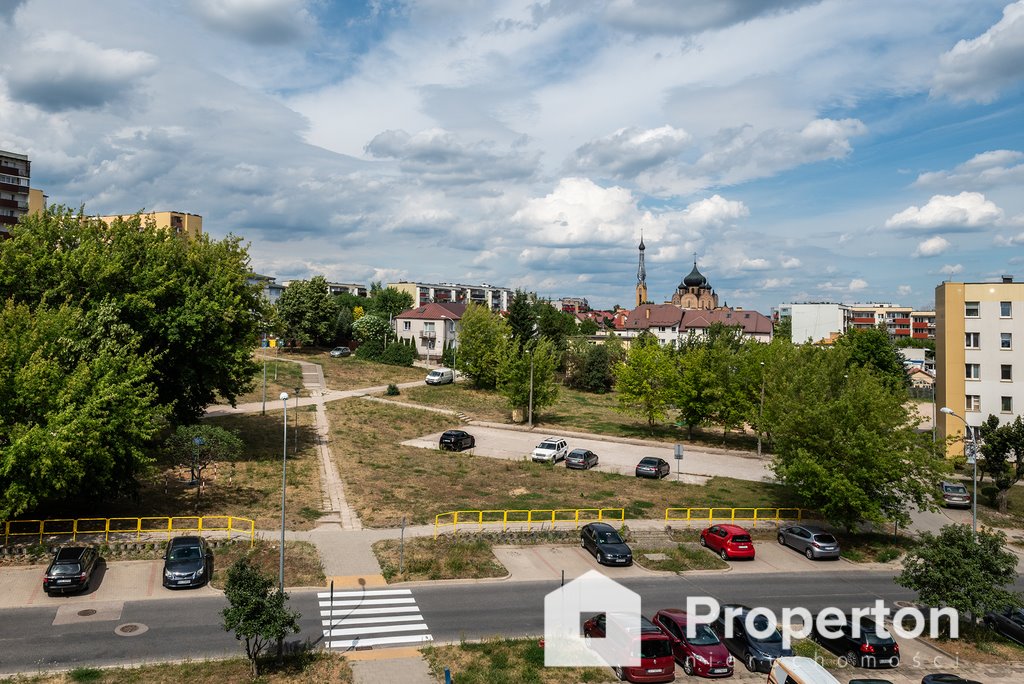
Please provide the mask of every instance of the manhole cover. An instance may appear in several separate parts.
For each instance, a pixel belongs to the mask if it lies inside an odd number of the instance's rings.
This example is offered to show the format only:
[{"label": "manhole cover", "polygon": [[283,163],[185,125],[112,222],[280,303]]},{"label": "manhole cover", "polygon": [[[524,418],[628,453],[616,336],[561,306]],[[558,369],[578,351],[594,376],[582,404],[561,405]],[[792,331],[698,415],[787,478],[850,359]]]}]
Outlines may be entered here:
[{"label": "manhole cover", "polygon": [[131,637],[140,635],[148,631],[148,627],[142,624],[136,623],[127,623],[118,626],[114,631],[119,636]]},{"label": "manhole cover", "polygon": [[81,617],[86,617],[94,615],[98,612],[94,609],[85,609],[77,612],[77,615]]}]

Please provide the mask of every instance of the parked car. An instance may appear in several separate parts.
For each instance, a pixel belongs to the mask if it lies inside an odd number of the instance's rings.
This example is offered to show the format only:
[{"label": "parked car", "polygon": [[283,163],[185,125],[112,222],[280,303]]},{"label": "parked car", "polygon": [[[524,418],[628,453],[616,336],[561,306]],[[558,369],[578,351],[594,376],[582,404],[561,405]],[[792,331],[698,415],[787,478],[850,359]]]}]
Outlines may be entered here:
[{"label": "parked car", "polygon": [[693,639],[687,636],[687,613],[679,609],[664,609],[657,612],[652,621],[668,635],[672,641],[673,655],[686,674],[710,678],[729,677],[734,673],[733,659],[728,650],[706,623],[696,625]]},{"label": "parked car", "polygon": [[599,564],[608,565],[631,565],[633,561],[631,549],[611,525],[601,522],[595,522],[585,525],[581,530],[581,547],[594,555]]},{"label": "parked car", "polygon": [[895,684],[890,680],[886,679],[870,678],[857,678],[849,680],[848,684]]},{"label": "parked car", "polygon": [[351,351],[349,347],[344,346],[336,347],[330,351],[330,356],[334,358],[347,357],[351,355]]},{"label": "parked car", "polygon": [[859,618],[860,627],[858,636],[854,636],[852,618],[847,614],[845,624],[834,625],[833,629],[839,632],[839,637],[829,637],[817,630],[817,619],[812,627],[810,637],[828,650],[844,658],[848,664],[854,667],[876,668],[880,666],[897,667],[900,660],[898,643],[890,636],[880,636],[876,622],[865,616]]},{"label": "parked car", "polygon": [[[792,648],[784,648],[782,636],[777,628],[764,637],[755,637],[747,632],[744,625],[749,607],[733,604],[723,604],[718,619],[710,626],[736,659],[744,663],[748,670],[754,672],[770,672],[773,663],[778,657],[793,656]],[[757,632],[767,631],[769,624],[765,616],[756,616],[753,623]],[[727,608],[736,614],[732,617],[732,635],[728,637],[725,629]]]},{"label": "parked car", "polygon": [[531,458],[535,462],[542,462],[554,464],[566,458],[569,450],[565,439],[556,437],[547,437],[533,450]]},{"label": "parked car", "polygon": [[431,385],[449,384],[454,383],[455,377],[454,370],[447,368],[438,368],[430,371],[425,379],[426,384]]},{"label": "parked car", "polygon": [[65,546],[58,549],[44,574],[43,580],[43,589],[49,595],[56,593],[65,593],[88,590],[94,572],[100,560],[97,551],[91,547],[75,546]]},{"label": "parked car", "polygon": [[475,447],[475,438],[470,434],[462,430],[454,430],[446,430],[441,436],[439,440],[439,448],[443,450],[460,451]]},{"label": "parked car", "polygon": [[565,463],[567,468],[572,469],[589,469],[598,465],[598,456],[590,450],[578,448],[573,450],[566,456]]},{"label": "parked car", "polygon": [[670,467],[667,461],[663,459],[654,457],[643,457],[637,465],[635,471],[636,477],[660,478],[667,477],[670,473]]},{"label": "parked car", "polygon": [[805,525],[789,525],[780,528],[778,535],[779,544],[790,547],[803,553],[809,559],[840,558],[840,545],[834,536],[829,532],[821,527]]},{"label": "parked car", "polygon": [[1020,608],[1010,607],[999,611],[993,611],[986,614],[983,619],[984,624],[1005,637],[1024,645],[1024,609]]},{"label": "parked car", "polygon": [[708,548],[718,553],[723,560],[740,559],[748,559],[753,560],[755,556],[755,548],[749,532],[740,526],[728,524],[717,524],[704,529],[700,534],[699,541],[700,545]]},{"label": "parked car", "polygon": [[213,555],[204,538],[197,536],[181,536],[172,538],[168,543],[164,557],[163,586],[169,588],[198,587],[209,581],[213,572]]},{"label": "parked car", "polygon": [[966,486],[960,483],[944,481],[941,485],[943,501],[944,506],[950,508],[970,508],[972,504],[972,498]]},{"label": "parked car", "polygon": [[922,684],[982,684],[975,680],[970,680],[956,674],[946,673],[935,673],[926,675],[922,679]]},{"label": "parked car", "polygon": [[[673,682],[675,678],[675,668],[671,641],[667,635],[647,618],[640,616],[640,632],[630,635],[634,641],[631,647],[632,655],[640,656],[640,665],[636,667],[613,667],[618,678],[629,682],[650,683]],[[604,612],[585,621],[583,627],[584,636],[591,638],[605,638],[608,618]],[[610,619],[616,620],[614,612]]]},{"label": "parked car", "polygon": [[840,684],[839,680],[814,659],[800,656],[777,658],[769,671],[768,684]]}]

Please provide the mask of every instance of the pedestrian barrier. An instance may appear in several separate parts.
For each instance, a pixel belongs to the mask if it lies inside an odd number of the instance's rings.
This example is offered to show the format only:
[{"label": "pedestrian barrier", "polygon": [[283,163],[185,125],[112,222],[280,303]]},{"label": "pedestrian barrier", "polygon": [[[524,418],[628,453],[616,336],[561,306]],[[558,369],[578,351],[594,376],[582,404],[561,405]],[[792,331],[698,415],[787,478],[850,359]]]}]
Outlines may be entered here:
[{"label": "pedestrian barrier", "polygon": [[558,509],[470,510],[441,513],[435,516],[434,537],[436,539],[441,528],[451,527],[456,532],[459,526],[474,525],[481,529],[484,525],[501,525],[503,531],[510,525],[526,525],[528,530],[532,530],[534,524],[573,523],[577,528],[581,522],[609,520],[624,521],[624,508],[588,508],[586,509]]},{"label": "pedestrian barrier", "polygon": [[177,517],[101,518],[69,519],[19,520],[3,522],[4,545],[23,537],[37,537],[40,544],[46,539],[69,537],[74,542],[80,537],[97,537],[102,535],[104,542],[110,541],[112,534],[116,539],[134,535],[136,540],[141,539],[143,534],[166,534],[168,538],[175,533],[200,534],[218,532],[226,532],[230,540],[232,534],[248,536],[252,547],[255,537],[255,522],[250,519],[232,516],[181,516]]},{"label": "pedestrian barrier", "polygon": [[686,508],[665,508],[665,521],[688,521],[692,520],[709,521],[715,520],[744,521],[764,521],[803,520],[804,510],[799,508],[740,507],[690,507]]}]

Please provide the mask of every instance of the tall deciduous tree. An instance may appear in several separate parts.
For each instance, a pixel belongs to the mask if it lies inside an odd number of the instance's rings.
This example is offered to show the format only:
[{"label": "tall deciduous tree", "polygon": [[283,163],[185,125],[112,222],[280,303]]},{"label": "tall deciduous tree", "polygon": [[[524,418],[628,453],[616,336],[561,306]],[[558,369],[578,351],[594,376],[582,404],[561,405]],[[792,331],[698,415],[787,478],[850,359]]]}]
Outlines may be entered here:
[{"label": "tall deciduous tree", "polygon": [[979,428],[979,435],[981,439],[980,449],[983,459],[980,464],[984,472],[990,475],[997,490],[996,500],[1000,513],[1006,513],[1008,503],[1008,494],[1011,488],[1024,477],[1024,422],[1019,415],[1012,422],[1000,426],[998,417],[991,414]]},{"label": "tall deciduous tree", "polygon": [[378,287],[372,294],[367,304],[367,312],[375,314],[388,321],[413,307],[413,298],[410,293],[391,287]]},{"label": "tall deciduous tree", "polygon": [[630,348],[625,361],[619,364],[616,370],[616,380],[615,387],[619,397],[619,411],[629,414],[637,415],[645,419],[651,427],[668,417],[668,410],[672,401],[676,374],[669,352],[656,343],[651,345],[635,345]]},{"label": "tall deciduous tree", "polygon": [[531,367],[532,365],[532,404],[534,416],[542,409],[554,404],[558,395],[558,385],[555,378],[555,354],[552,343],[545,339],[536,340],[528,349],[521,350],[511,338],[505,337],[499,345],[499,362],[496,385],[498,390],[507,400],[510,408],[528,410],[530,403]]},{"label": "tall deciduous tree", "polygon": [[233,403],[235,397],[251,388],[257,368],[250,354],[259,336],[265,305],[259,286],[248,282],[251,271],[248,254],[237,236],[214,241],[206,235],[185,240],[135,216],[109,225],[61,207],[52,207],[41,214],[23,217],[9,240],[0,241],[0,293],[32,308],[44,302],[54,306],[69,300],[88,314],[104,306],[116,323],[123,324],[136,333],[138,350],[152,358],[151,382],[157,388],[159,404],[171,407],[177,422],[193,422],[218,395]]},{"label": "tall deciduous tree", "polygon": [[512,339],[521,349],[536,335],[537,318],[534,303],[527,292],[517,289],[509,302],[507,321]]},{"label": "tall deciduous tree", "polygon": [[473,381],[475,388],[492,389],[496,386],[502,347],[509,335],[508,324],[496,314],[486,307],[471,303],[466,309],[460,321],[458,333],[458,363],[460,371]]},{"label": "tall deciduous tree", "polygon": [[847,363],[849,367],[863,367],[873,369],[894,389],[900,388],[904,389],[910,385],[904,364],[904,358],[885,330],[879,327],[865,329],[852,329],[837,340],[835,347],[847,352]]},{"label": "tall deciduous tree", "polygon": [[326,280],[323,276],[317,276],[307,281],[292,281],[281,295],[276,303],[280,319],[285,326],[286,336],[297,339],[304,345],[328,346],[336,341],[340,308],[338,299],[330,295]]},{"label": "tall deciduous tree", "polygon": [[259,658],[269,645],[284,638],[289,633],[297,633],[299,629],[299,614],[287,608],[288,595],[277,588],[273,579],[260,572],[246,557],[242,557],[229,568],[224,592],[229,606],[222,611],[224,631],[233,631],[237,640],[244,641],[246,654],[250,662],[252,676],[256,678],[259,674]]}]

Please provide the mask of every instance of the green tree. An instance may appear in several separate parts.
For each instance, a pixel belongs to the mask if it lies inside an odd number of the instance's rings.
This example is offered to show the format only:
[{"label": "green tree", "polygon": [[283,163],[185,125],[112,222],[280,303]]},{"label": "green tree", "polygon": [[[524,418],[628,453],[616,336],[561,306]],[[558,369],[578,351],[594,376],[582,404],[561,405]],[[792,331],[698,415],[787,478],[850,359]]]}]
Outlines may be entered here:
[{"label": "green tree", "polygon": [[705,345],[679,349],[676,355],[673,381],[671,387],[673,402],[678,410],[679,423],[687,426],[688,438],[692,441],[694,428],[710,420],[712,404],[717,385],[718,377],[711,361],[711,352]]},{"label": "green tree", "polygon": [[517,288],[509,302],[507,321],[512,338],[521,349],[536,335],[537,318],[534,304],[529,294]]},{"label": "green tree", "polygon": [[773,342],[776,340],[792,343],[792,319],[789,315],[784,317],[781,317],[773,323],[773,334],[772,338]]},{"label": "green tree", "polygon": [[193,422],[218,395],[231,402],[252,387],[257,368],[250,352],[259,338],[261,321],[268,319],[259,286],[248,282],[251,272],[248,255],[237,236],[214,241],[206,235],[186,240],[136,216],[108,224],[61,207],[52,207],[37,215],[23,217],[8,240],[0,241],[0,293],[33,309],[45,302],[53,307],[69,300],[88,315],[102,307],[112,316],[111,323],[123,324],[137,335],[137,352],[152,359],[152,372],[148,379],[157,390],[157,403],[171,408],[176,422]]},{"label": "green tree", "polygon": [[339,303],[337,299],[330,295],[326,280],[323,276],[316,276],[308,281],[292,281],[281,295],[276,304],[280,318],[285,327],[286,336],[298,339],[303,345],[329,346],[333,344],[337,338]]},{"label": "green tree", "polygon": [[975,538],[970,527],[965,525],[948,525],[943,527],[938,535],[927,532],[920,533],[916,547],[905,556],[902,572],[894,579],[899,585],[918,592],[918,602],[930,607],[951,607],[975,620],[987,612],[1021,604],[1021,595],[1010,590],[1017,578],[1017,555],[1007,548],[1005,535],[1000,531],[980,530]]},{"label": "green tree", "polygon": [[375,314],[386,321],[390,320],[413,307],[413,298],[410,293],[391,287],[378,287],[372,294],[366,306],[367,313]]},{"label": "green tree", "polygon": [[246,654],[250,662],[252,678],[259,676],[259,657],[270,644],[281,640],[289,633],[298,633],[300,615],[286,607],[288,595],[275,586],[274,579],[263,574],[246,557],[242,557],[229,568],[224,592],[229,606],[222,611],[224,631],[233,631],[237,640],[244,641]]},{"label": "green tree", "polygon": [[567,386],[578,390],[597,393],[606,393],[611,389],[615,382],[614,369],[619,357],[614,359],[607,343],[591,344],[587,339],[578,337],[570,340],[564,359],[565,371],[564,381]]},{"label": "green tree", "polygon": [[870,368],[850,367],[842,349],[825,349],[808,345],[799,347],[786,368],[777,368],[765,404],[765,426],[772,436],[775,454],[774,469],[779,478],[793,489],[807,507],[820,511],[826,519],[851,529],[863,521],[909,523],[909,508],[933,509],[934,485],[946,469],[945,462],[937,457],[929,437],[918,432],[916,419],[905,406],[904,394]]},{"label": "green tree", "polygon": [[1024,422],[1019,414],[1012,422],[1001,426],[998,416],[990,415],[979,427],[981,460],[979,466],[983,472],[991,476],[997,491],[995,499],[1000,513],[1006,513],[1008,504],[1008,494],[1012,487],[1024,477]]},{"label": "green tree", "polygon": [[352,328],[354,337],[362,342],[374,342],[378,343],[383,347],[393,333],[390,325],[387,320],[376,314],[366,314],[354,322]]},{"label": "green tree", "polygon": [[353,338],[353,325],[355,321],[353,309],[343,305],[339,305],[338,312],[335,322],[336,340],[344,342],[350,342]]},{"label": "green tree", "polygon": [[152,378],[154,357],[141,349],[140,336],[118,320],[119,308],[110,302],[99,305],[88,314],[66,303],[55,309],[40,303],[34,309],[9,299],[0,310],[0,439],[0,519],[10,519],[49,501],[65,501],[78,496],[111,497],[136,491],[136,476],[151,463],[145,448],[163,424],[166,408],[159,405]]},{"label": "green tree", "polygon": [[847,362],[849,368],[863,367],[877,371],[893,389],[900,388],[905,389],[910,385],[904,364],[904,358],[883,328],[875,328],[850,330],[836,341],[835,347],[848,353]]},{"label": "green tree", "polygon": [[460,371],[473,381],[475,387],[482,389],[493,389],[497,383],[497,372],[501,356],[501,346],[509,335],[508,324],[496,314],[486,307],[471,303],[466,309],[460,321],[458,333],[458,363]]},{"label": "green tree", "polygon": [[164,448],[178,463],[190,469],[191,478],[194,482],[200,479],[204,470],[215,462],[234,461],[242,455],[244,443],[236,434],[218,426],[204,423],[192,425],[181,425],[165,440]]},{"label": "green tree", "polygon": [[618,365],[615,374],[616,379],[615,386],[620,401],[617,410],[644,418],[651,427],[667,418],[673,395],[676,372],[668,351],[655,343],[654,345],[631,345],[625,361]]},{"label": "green tree", "polygon": [[548,301],[539,301],[535,307],[537,322],[538,335],[551,341],[556,354],[559,367],[561,367],[562,356],[568,345],[569,338],[577,334],[577,320],[573,315],[556,309]]},{"label": "green tree", "polygon": [[520,350],[515,342],[509,337],[504,337],[499,344],[499,361],[496,385],[497,389],[507,400],[512,409],[528,410],[529,405],[532,367],[533,400],[532,404],[534,417],[542,409],[554,404],[558,396],[558,384],[555,377],[555,353],[551,341],[544,339],[536,340],[527,350]]},{"label": "green tree", "polygon": [[599,328],[598,324],[592,319],[588,318],[579,322],[577,334],[585,336],[590,336],[594,335],[598,332]]}]

